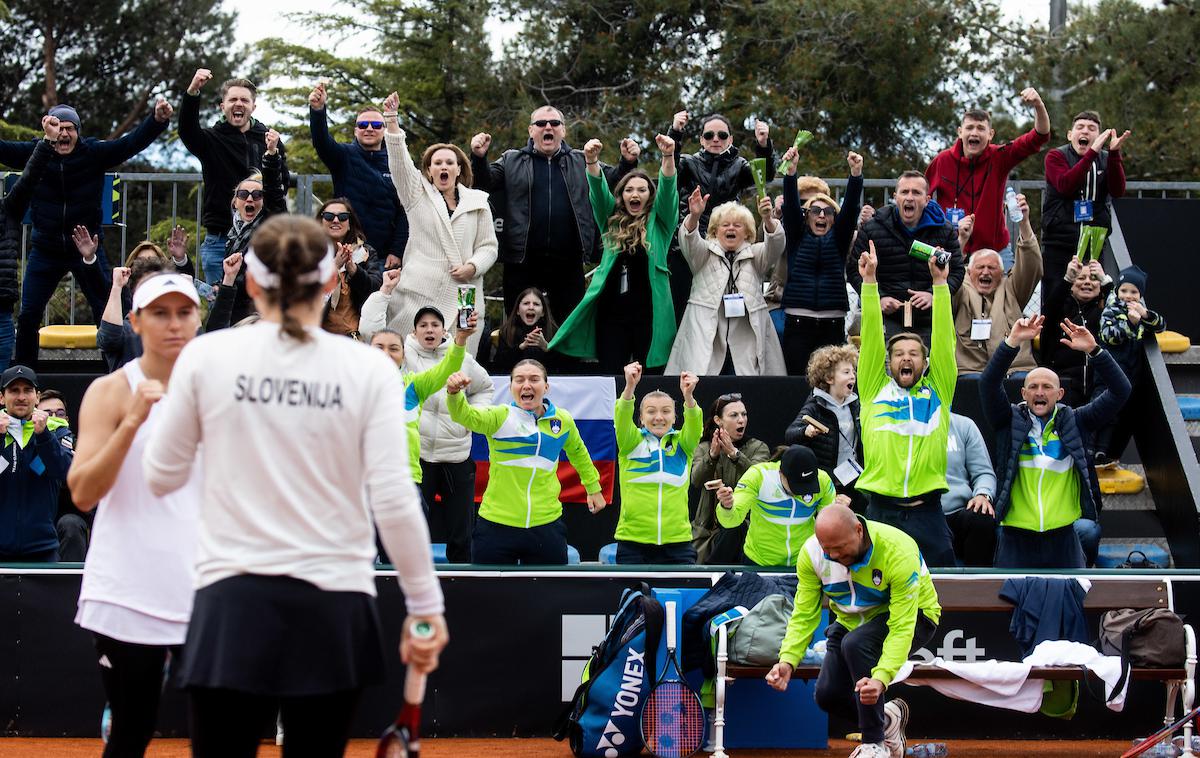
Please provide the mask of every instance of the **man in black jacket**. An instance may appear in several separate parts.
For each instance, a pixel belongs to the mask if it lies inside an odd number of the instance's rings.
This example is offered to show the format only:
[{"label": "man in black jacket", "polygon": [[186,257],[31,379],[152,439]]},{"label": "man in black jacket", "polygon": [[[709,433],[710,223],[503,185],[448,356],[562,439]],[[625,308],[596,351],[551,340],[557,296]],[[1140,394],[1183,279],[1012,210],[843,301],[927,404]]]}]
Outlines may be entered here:
[{"label": "man in black jacket", "polygon": [[38,142],[24,168],[23,172],[11,189],[0,201],[0,372],[7,368],[12,358],[15,335],[12,310],[18,299],[18,271],[21,255],[22,221],[29,207],[34,188],[39,182],[54,151],[60,133],[58,118],[47,115],[42,120],[44,139]]},{"label": "man in black jacket", "polygon": [[[180,111],[179,136],[186,147],[201,163],[203,179],[202,221],[207,233],[198,250],[205,279],[212,286],[221,280],[228,233],[233,223],[231,205],[233,194],[239,183],[253,173],[262,169],[262,157],[266,150],[265,138],[269,128],[252,117],[256,104],[256,86],[247,79],[231,79],[222,84],[220,90],[220,108],[223,118],[210,127],[200,127],[200,90],[213,77],[210,70],[202,68],[196,71],[182,100]],[[278,148],[282,158],[282,181],[285,189],[290,181],[286,164],[286,152],[281,141]]]},{"label": "man in black jacket", "polygon": [[[374,107],[365,107],[356,114],[354,140],[350,143],[339,143],[330,135],[326,109],[327,99],[326,84],[322,81],[317,84],[309,95],[310,136],[318,156],[329,170],[333,181],[333,196],[348,198],[361,222],[367,243],[373,248],[386,269],[400,267],[409,232],[407,216],[397,197],[388,167],[387,152],[383,139],[384,120],[381,111]],[[372,271],[372,289],[378,289],[382,282],[382,272]]]},{"label": "man in black jacket", "polygon": [[[42,180],[35,185],[31,202],[32,230],[31,243],[23,276],[21,308],[17,320],[16,361],[32,367],[38,359],[38,331],[45,308],[63,277],[69,272],[73,273],[91,308],[96,324],[100,321],[107,298],[109,282],[109,264],[102,248],[89,260],[81,257],[72,237],[77,226],[86,227],[89,233],[102,240],[101,223],[102,194],[106,172],[126,162],[150,145],[166,128],[173,111],[169,103],[160,98],[151,113],[132,131],[113,141],[81,136],[81,121],[75,109],[67,105],[55,105],[48,113],[59,120],[59,134]],[[40,140],[9,142],[0,140],[0,164],[23,168]]]},{"label": "man in black jacket", "polygon": [[1055,568],[1085,568],[1086,560],[1074,523],[1081,518],[1096,522],[1101,501],[1094,463],[1087,450],[1095,430],[1117,414],[1130,395],[1131,386],[1113,357],[1099,346],[1087,328],[1065,319],[1061,325],[1065,348],[1090,356],[1105,383],[1106,390],[1082,407],[1073,408],[1061,402],[1064,392],[1054,371],[1038,367],[1025,377],[1020,404],[1009,404],[1003,385],[1004,377],[1022,342],[1031,340],[1041,332],[1045,316],[1017,320],[1004,342],[998,346],[981,377],[979,387],[983,413],[995,431],[994,460],[998,483],[995,512],[1000,527],[995,564],[998,568],[1042,569]]},{"label": "man in black jacket", "polygon": [[918,333],[928,344],[931,330],[932,282],[926,261],[908,255],[914,240],[951,252],[948,283],[952,297],[964,281],[965,269],[956,232],[946,219],[943,210],[928,194],[928,184],[922,172],[906,171],[898,178],[893,203],[880,210],[860,228],[852,252],[847,258],[847,281],[860,292],[862,283],[856,263],[873,241],[878,257],[877,273],[886,339],[904,331]]},{"label": "man in black jacket", "polygon": [[[539,287],[546,295],[547,304],[557,323],[562,323],[578,304],[584,293],[583,262],[588,258],[599,260],[601,232],[597,227],[591,207],[583,152],[566,144],[565,116],[558,109],[548,105],[536,109],[530,116],[529,143],[523,148],[506,150],[499,159],[488,165],[486,158],[492,137],[485,133],[476,134],[471,141],[471,164],[475,188],[489,192],[500,248],[499,258],[503,264],[504,313],[510,313],[520,292],[530,287]],[[621,141],[621,160],[616,168],[603,166],[610,188],[635,167],[641,148],[630,139]]]}]

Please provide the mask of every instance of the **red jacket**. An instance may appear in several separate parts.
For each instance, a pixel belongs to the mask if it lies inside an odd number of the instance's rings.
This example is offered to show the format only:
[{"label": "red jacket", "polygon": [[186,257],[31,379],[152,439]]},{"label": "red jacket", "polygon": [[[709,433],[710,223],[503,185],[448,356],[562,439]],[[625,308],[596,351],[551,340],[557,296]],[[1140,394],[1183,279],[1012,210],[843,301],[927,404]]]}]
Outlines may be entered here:
[{"label": "red jacket", "polygon": [[925,171],[931,194],[944,209],[960,208],[967,214],[975,213],[975,222],[972,235],[963,250],[966,255],[979,249],[1001,250],[1009,245],[1009,235],[1005,221],[1003,204],[1010,171],[1024,159],[1038,152],[1049,140],[1050,136],[1031,130],[1012,142],[1000,145],[989,144],[981,155],[971,161],[965,157],[961,140],[957,140],[952,147],[939,153]]}]

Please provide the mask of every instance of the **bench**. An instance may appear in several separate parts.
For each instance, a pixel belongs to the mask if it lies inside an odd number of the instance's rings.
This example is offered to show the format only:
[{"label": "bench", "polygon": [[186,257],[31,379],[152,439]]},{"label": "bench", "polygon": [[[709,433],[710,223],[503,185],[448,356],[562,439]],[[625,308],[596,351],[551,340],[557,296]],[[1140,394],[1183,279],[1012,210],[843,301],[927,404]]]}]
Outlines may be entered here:
[{"label": "bench", "polygon": [[[1091,587],[1084,599],[1084,611],[1101,612],[1124,608],[1162,608],[1174,610],[1171,579],[1140,576],[1132,579],[1089,577]],[[991,575],[971,575],[935,577],[934,582],[943,612],[991,612],[1011,614],[1014,606],[998,596],[1005,578]],[[1160,681],[1165,684],[1167,693],[1164,724],[1170,724],[1177,720],[1175,703],[1180,702],[1183,715],[1191,711],[1195,699],[1194,682],[1197,660],[1195,635],[1190,625],[1185,625],[1186,664],[1180,668],[1132,668],[1130,679]],[[728,685],[740,678],[764,678],[771,668],[737,665],[728,663],[728,628],[723,624],[718,630],[716,657],[717,668],[712,738],[707,749],[711,749],[713,758],[727,758],[724,748],[725,707]],[[1047,680],[1080,680],[1085,674],[1079,667],[1033,667],[1029,678]],[[932,679],[955,679],[955,675],[948,670],[922,663],[916,665],[911,678]],[[794,670],[793,679],[816,680],[821,666],[801,664]],[[1191,721],[1184,728],[1186,746],[1191,743]],[[1190,751],[1181,755],[1194,756]]]}]

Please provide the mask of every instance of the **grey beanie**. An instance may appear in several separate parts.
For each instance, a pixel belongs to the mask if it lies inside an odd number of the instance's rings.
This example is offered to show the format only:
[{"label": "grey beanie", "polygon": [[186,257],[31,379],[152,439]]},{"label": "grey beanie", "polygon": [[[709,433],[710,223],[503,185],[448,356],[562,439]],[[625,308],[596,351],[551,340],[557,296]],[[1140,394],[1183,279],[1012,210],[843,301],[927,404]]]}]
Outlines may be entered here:
[{"label": "grey beanie", "polygon": [[74,124],[77,131],[81,131],[81,123],[78,115],[75,109],[68,105],[56,105],[50,109],[47,115],[55,117],[62,121],[70,122]]}]

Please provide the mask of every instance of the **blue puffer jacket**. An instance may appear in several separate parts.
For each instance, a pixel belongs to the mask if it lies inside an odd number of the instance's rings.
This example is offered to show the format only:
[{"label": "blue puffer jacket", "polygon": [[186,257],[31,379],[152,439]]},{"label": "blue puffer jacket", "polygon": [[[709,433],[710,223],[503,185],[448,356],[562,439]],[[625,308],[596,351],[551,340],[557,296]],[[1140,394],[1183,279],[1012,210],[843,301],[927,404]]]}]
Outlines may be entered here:
[{"label": "blue puffer jacket", "polygon": [[863,180],[861,176],[849,178],[842,205],[829,232],[819,237],[812,234],[805,217],[794,177],[785,176],[783,182],[783,203],[782,223],[787,237],[784,259],[787,263],[787,279],[781,300],[783,307],[802,308],[818,311],[831,310],[847,311],[849,307],[845,284],[846,257],[861,208]]},{"label": "blue puffer jacket", "polygon": [[[1087,453],[1094,432],[1114,419],[1130,395],[1131,385],[1108,350],[1101,350],[1092,360],[1107,388],[1086,405],[1076,408],[1059,403],[1054,418],[1054,428],[1073,459],[1075,469],[1085,486],[1080,486],[1080,505],[1083,518],[1096,520],[1102,502],[1092,457]],[[1033,425],[1026,403],[1010,404],[1003,388],[1003,381],[1018,350],[1001,341],[980,378],[979,389],[983,413],[995,431],[994,460],[998,486],[995,500],[996,522],[1001,523],[1010,505],[1010,495],[1019,463],[1019,454]]]},{"label": "blue puffer jacket", "polygon": [[318,156],[327,167],[332,177],[334,196],[347,198],[351,203],[363,227],[367,242],[378,254],[381,261],[391,254],[402,257],[408,239],[409,231],[407,216],[397,197],[389,172],[386,147],[373,151],[364,150],[358,143],[337,143],[329,133],[326,110],[309,109],[311,139]]},{"label": "blue puffer jacket", "polygon": [[21,555],[48,551],[59,546],[55,523],[59,493],[73,459],[73,442],[70,429],[61,421],[52,417],[44,432],[32,435],[24,448],[18,447],[11,437],[5,434],[0,473],[0,554]]},{"label": "blue puffer jacket", "polygon": [[[166,122],[159,123],[152,114],[142,121],[136,129],[115,140],[102,140],[95,138],[81,138],[72,152],[66,156],[52,155],[42,180],[35,188],[31,204],[32,216],[32,247],[42,253],[77,259],[79,254],[71,238],[75,225],[84,225],[92,235],[101,235],[101,197],[105,173],[131,159],[151,144],[168,127]],[[39,141],[0,141],[0,163],[22,169]]]}]

